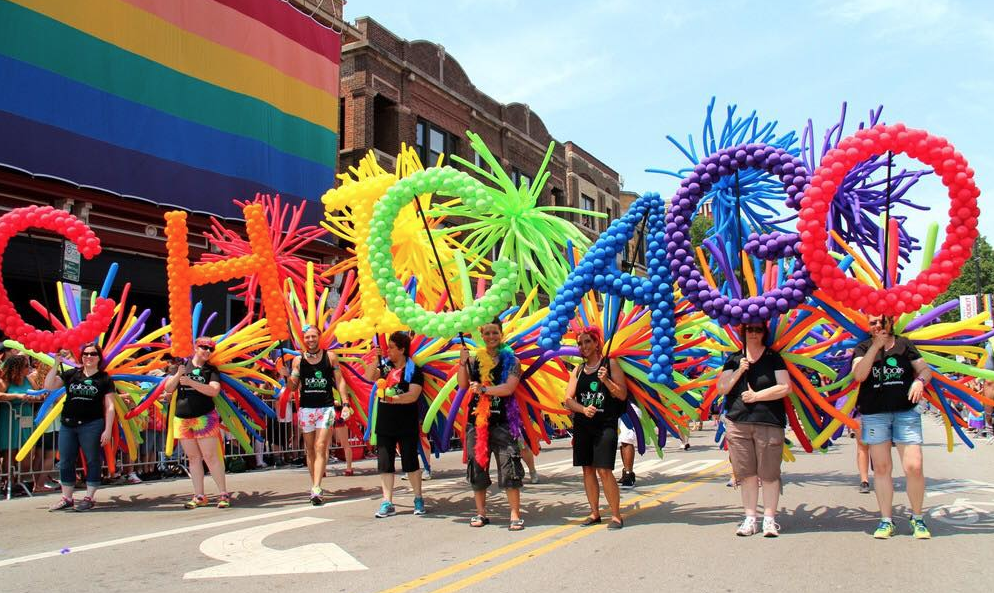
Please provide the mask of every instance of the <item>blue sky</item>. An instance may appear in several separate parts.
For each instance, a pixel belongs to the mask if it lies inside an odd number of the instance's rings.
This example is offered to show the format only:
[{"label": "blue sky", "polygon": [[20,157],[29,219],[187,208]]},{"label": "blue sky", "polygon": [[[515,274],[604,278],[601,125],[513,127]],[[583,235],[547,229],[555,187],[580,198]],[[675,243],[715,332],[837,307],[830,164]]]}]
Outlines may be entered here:
[{"label": "blue sky", "polygon": [[[462,65],[476,86],[499,101],[527,103],[544,121],[555,138],[576,142],[622,174],[626,190],[672,194],[677,183],[670,177],[644,172],[647,167],[677,169],[687,161],[666,139],[667,134],[683,140],[691,133],[698,145],[707,102],[716,95],[718,110],[735,103],[741,112],[757,111],[762,120],[778,120],[778,131],[801,130],[811,117],[818,137],[838,119],[843,101],[849,102],[846,132],[851,132],[873,107],[884,104],[883,121],[904,123],[947,138],[970,160],[982,192],[980,232],[990,238],[994,235],[994,207],[983,208],[994,194],[994,148],[988,143],[994,135],[994,9],[990,3],[947,0],[857,0],[794,2],[699,1],[671,0],[656,2],[630,0],[543,2],[513,0],[414,2],[352,0],[345,7],[346,20],[367,14],[407,40],[424,39],[439,43]],[[912,217],[908,229],[922,238],[929,219],[945,227],[948,202],[939,183],[932,181],[913,190],[912,200],[934,207],[929,215]]]}]

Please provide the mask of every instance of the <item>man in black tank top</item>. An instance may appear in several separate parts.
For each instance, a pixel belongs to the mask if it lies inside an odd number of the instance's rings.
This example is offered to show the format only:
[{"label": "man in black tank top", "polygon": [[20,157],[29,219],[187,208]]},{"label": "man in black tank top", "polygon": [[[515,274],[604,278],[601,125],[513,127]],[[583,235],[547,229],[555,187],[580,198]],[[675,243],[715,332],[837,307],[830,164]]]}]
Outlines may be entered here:
[{"label": "man in black tank top", "polygon": [[[309,495],[310,502],[316,506],[323,504],[321,483],[328,462],[329,442],[332,424],[339,418],[347,419],[352,412],[346,395],[346,384],[339,369],[337,357],[334,353],[320,349],[320,332],[315,326],[305,326],[303,337],[305,351],[293,359],[287,380],[287,389],[294,391],[299,389],[298,421],[304,440],[307,466],[311,476],[312,485]],[[350,452],[345,439],[346,452]]]},{"label": "man in black tank top", "polygon": [[565,408],[573,412],[574,437],[573,465],[582,467],[586,494],[591,508],[591,513],[582,525],[600,524],[598,477],[603,487],[606,500],[611,508],[612,519],[608,529],[620,529],[623,525],[620,509],[620,491],[613,474],[618,446],[618,419],[624,411],[627,398],[627,390],[625,374],[616,360],[603,361],[603,338],[599,328],[587,327],[578,332],[577,342],[583,361],[572,374],[566,391]]}]

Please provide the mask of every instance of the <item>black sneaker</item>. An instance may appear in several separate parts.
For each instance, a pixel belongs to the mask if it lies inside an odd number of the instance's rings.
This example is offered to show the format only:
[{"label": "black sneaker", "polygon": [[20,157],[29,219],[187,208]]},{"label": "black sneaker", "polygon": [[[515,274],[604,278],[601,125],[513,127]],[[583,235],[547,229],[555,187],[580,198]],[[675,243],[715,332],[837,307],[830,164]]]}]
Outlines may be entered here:
[{"label": "black sneaker", "polygon": [[632,471],[628,473],[624,473],[620,482],[620,486],[627,489],[635,487],[636,479],[635,475]]},{"label": "black sneaker", "polygon": [[864,481],[860,483],[859,489],[859,493],[864,494],[869,494],[871,491],[869,483],[866,481]]}]

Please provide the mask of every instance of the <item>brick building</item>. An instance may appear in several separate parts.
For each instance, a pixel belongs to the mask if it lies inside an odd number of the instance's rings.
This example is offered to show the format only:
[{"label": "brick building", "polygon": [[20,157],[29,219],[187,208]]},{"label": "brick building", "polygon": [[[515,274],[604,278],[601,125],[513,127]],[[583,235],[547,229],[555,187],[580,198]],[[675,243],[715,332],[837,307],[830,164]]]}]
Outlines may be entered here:
[{"label": "brick building", "polygon": [[[392,165],[402,143],[416,146],[425,166],[434,164],[439,154],[455,154],[474,163],[475,156],[465,135],[466,129],[478,133],[515,183],[522,179],[529,183],[539,167],[553,137],[539,116],[526,105],[519,103],[501,104],[475,87],[458,62],[440,45],[424,40],[408,41],[400,38],[370,17],[361,17],[345,32],[341,68],[341,142],[339,160],[341,171],[355,164],[372,148],[385,168]],[[557,142],[548,169],[550,177],[540,197],[539,204],[566,206],[600,211],[616,217],[620,209],[620,175],[573,142]],[[580,216],[568,217],[590,236],[595,238],[606,226],[606,221]]]}]

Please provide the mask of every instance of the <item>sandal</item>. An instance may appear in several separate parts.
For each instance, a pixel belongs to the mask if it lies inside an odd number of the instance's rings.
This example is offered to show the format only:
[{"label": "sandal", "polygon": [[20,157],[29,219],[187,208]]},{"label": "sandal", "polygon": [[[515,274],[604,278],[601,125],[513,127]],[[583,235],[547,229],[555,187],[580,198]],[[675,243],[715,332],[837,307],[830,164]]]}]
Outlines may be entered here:
[{"label": "sandal", "polygon": [[623,528],[624,524],[623,520],[618,520],[612,519],[608,525],[606,529],[613,530],[619,530]]},{"label": "sandal", "polygon": [[476,515],[471,519],[470,524],[471,527],[479,528],[490,524],[490,521],[488,517],[480,515]]},{"label": "sandal", "polygon": [[508,527],[508,530],[513,532],[520,531],[524,530],[524,519],[517,519],[511,521]]},{"label": "sandal", "polygon": [[589,526],[601,523],[603,519],[599,516],[595,517],[589,516],[581,523],[581,526]]}]

